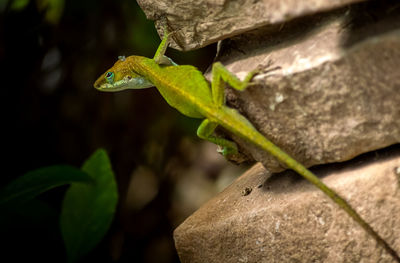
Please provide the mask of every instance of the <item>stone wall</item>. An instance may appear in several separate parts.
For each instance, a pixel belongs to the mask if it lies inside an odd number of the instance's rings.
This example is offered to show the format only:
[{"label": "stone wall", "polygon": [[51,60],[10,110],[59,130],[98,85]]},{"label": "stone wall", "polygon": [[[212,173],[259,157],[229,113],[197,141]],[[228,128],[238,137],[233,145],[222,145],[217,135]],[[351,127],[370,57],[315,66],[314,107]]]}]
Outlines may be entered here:
[{"label": "stone wall", "polygon": [[[333,1],[315,0],[311,1],[277,0],[201,0],[197,1],[137,0],[147,15],[158,24],[162,17],[167,17],[169,29],[175,31],[173,47],[183,50],[190,50],[221,40],[216,59],[241,78],[257,67],[264,72],[253,79],[254,85],[242,92],[227,89],[227,105],[238,109],[268,138],[308,167],[320,165],[317,171],[324,181],[344,196],[396,251],[400,253],[400,198],[399,194],[400,152],[398,145],[378,152],[384,154],[375,158],[353,159],[360,155],[400,143],[400,5],[398,1]],[[237,142],[243,155],[240,159],[259,161],[264,164],[256,166],[186,220],[174,233],[176,246],[182,262],[390,262],[391,258],[341,210],[316,189],[288,171],[273,175],[267,180],[271,172],[282,172],[285,168],[266,153],[225,131],[218,131]],[[345,161],[343,165],[331,164]]]}]

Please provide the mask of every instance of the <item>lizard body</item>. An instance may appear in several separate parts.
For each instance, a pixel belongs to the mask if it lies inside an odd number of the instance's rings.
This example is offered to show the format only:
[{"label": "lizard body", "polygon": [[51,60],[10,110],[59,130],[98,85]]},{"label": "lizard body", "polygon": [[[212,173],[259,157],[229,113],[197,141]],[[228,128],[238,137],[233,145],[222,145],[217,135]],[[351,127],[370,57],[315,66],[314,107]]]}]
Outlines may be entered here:
[{"label": "lizard body", "polygon": [[399,263],[400,258],[397,254],[358,214],[347,202],[334,191],[327,186],[315,175],[309,170],[286,153],[260,133],[249,121],[236,110],[225,106],[224,86],[226,82],[238,90],[244,90],[247,86],[257,71],[250,72],[242,82],[218,62],[214,63],[212,69],[212,75],[211,88],[201,72],[194,67],[186,65],[178,66],[164,55],[169,39],[169,34],[166,33],[154,57],[150,58],[135,56],[120,59],[95,82],[94,87],[99,90],[113,92],[128,89],[141,89],[155,86],[167,102],[183,114],[189,117],[205,119],[199,127],[197,133],[200,138],[208,140],[222,147],[222,154],[226,156],[237,153],[237,147],[235,143],[229,140],[213,135],[215,128],[219,125],[231,132],[257,146],[271,154],[287,167],[294,170],[321,190],[343,209],[390,254]]}]

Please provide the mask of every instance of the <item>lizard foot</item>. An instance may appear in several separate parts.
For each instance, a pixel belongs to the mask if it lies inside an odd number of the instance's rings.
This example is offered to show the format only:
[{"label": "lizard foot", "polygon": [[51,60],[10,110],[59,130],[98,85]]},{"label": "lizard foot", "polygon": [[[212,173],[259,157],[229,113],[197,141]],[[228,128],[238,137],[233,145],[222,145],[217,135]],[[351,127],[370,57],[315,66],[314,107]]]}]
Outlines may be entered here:
[{"label": "lizard foot", "polygon": [[254,79],[256,76],[261,78],[274,71],[281,69],[281,67],[279,66],[272,67],[273,63],[273,60],[269,59],[267,63],[258,65],[257,68],[250,72],[249,72],[247,77],[245,78],[249,80],[248,81],[247,86],[252,86],[261,84]]}]

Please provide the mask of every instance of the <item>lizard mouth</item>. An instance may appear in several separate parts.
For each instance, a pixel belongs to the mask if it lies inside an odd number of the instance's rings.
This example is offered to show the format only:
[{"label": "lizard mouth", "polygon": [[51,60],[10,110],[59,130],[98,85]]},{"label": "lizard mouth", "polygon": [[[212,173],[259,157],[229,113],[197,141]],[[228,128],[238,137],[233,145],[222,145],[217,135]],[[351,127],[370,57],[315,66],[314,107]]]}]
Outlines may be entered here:
[{"label": "lizard mouth", "polygon": [[[97,90],[102,91],[109,92],[113,92],[123,90],[127,88],[128,85],[129,87],[129,81],[131,80],[122,80],[115,82],[111,84],[109,83],[105,83],[101,80],[99,80],[95,82],[94,86]],[[104,83],[101,83],[102,82]]]},{"label": "lizard mouth", "polygon": [[133,78],[129,76],[127,76],[122,79],[113,83],[108,83],[106,82],[101,78],[95,82],[94,86],[97,90],[105,92],[112,92],[124,90],[129,89],[140,89],[149,88],[154,86],[151,82],[142,77],[135,77]]}]

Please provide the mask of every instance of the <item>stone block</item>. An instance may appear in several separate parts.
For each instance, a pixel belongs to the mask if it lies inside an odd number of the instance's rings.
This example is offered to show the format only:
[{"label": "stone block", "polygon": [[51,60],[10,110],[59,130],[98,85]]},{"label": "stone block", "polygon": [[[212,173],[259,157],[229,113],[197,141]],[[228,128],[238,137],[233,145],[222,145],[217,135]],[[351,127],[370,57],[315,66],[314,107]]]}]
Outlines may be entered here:
[{"label": "stone block", "polygon": [[[205,204],[175,230],[174,237],[176,246],[181,262],[201,263],[262,262],[365,262],[393,262],[392,258],[358,225],[343,211],[320,191],[301,178],[295,176],[293,172],[288,171],[271,176],[261,164],[257,164],[222,192]],[[371,226],[400,254],[400,147],[392,147],[386,150],[341,164],[321,166],[314,171],[323,178],[325,183],[333,188],[350,203]]]},{"label": "stone block", "polygon": [[[159,21],[161,17],[166,17],[172,30],[177,30],[175,38],[176,44],[172,43],[172,47],[183,50],[190,50],[202,47],[218,41],[259,27],[284,23],[295,18],[342,7],[353,3],[360,2],[360,0],[333,0],[329,1],[323,0],[300,1],[296,0],[261,0],[257,1],[251,0],[197,0],[193,1],[183,0],[137,0],[138,3],[144,11],[148,19]],[[160,25],[159,32],[162,36],[162,28]]]}]

